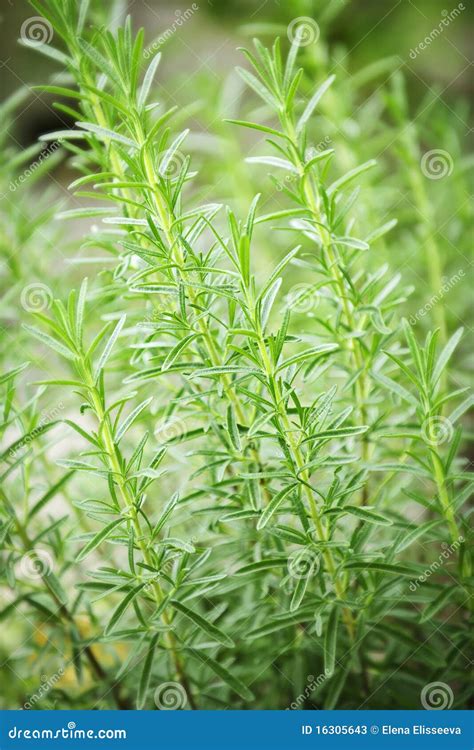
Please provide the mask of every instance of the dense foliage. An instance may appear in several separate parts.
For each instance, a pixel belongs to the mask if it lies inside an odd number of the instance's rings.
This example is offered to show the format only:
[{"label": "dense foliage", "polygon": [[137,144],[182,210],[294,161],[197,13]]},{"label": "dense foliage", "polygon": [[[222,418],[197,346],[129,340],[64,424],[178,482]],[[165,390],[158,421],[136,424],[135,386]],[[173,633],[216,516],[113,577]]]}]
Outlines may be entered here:
[{"label": "dense foliage", "polygon": [[[168,106],[159,84],[161,52],[151,54],[129,18],[113,32],[101,26],[95,10],[73,0],[45,0],[31,4],[54,30],[54,41],[36,48],[55,60],[59,71],[43,89],[75,125],[42,136],[42,144],[22,154],[7,147],[2,165],[4,228],[2,246],[7,262],[5,363],[1,383],[4,440],[1,501],[3,627],[7,633],[4,674],[10,679],[5,705],[30,707],[43,679],[44,689],[34,707],[255,708],[420,708],[426,686],[440,682],[458,708],[466,705],[469,688],[469,587],[472,579],[467,508],[469,485],[467,449],[460,425],[473,401],[468,392],[463,331],[456,319],[468,317],[466,170],[454,125],[448,128],[444,113],[411,121],[403,80],[389,59],[349,77],[330,75],[330,54],[315,59],[297,31],[267,47],[258,41],[243,52],[242,87],[233,77],[237,103],[226,107],[207,100],[199,112],[225,153],[188,155],[187,111]],[[74,197],[57,215],[75,229],[71,235],[52,217],[64,200],[60,191],[45,195],[39,207],[33,182],[17,183],[18,174],[51,143],[59,146],[33,173],[39,181],[64,155],[77,174],[69,188]],[[440,181],[428,179],[424,144],[448,150],[457,167]],[[56,246],[76,263],[63,279],[50,259]],[[5,143],[21,95],[3,104]],[[451,310],[443,302],[445,284],[462,288]],[[360,91],[377,87],[381,74],[389,81],[364,102]],[[445,210],[447,229],[437,228]]]}]

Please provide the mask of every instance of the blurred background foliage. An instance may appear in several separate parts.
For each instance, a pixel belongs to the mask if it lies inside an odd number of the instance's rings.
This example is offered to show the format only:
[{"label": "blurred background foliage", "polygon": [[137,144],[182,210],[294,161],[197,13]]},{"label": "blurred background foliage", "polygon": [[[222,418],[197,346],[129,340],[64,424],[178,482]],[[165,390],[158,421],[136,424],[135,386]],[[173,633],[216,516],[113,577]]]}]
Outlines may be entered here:
[{"label": "blurred background foliage", "polygon": [[[472,208],[468,181],[473,161],[469,154],[472,129],[469,106],[473,83],[469,59],[469,42],[472,37],[469,6],[423,51],[411,58],[410,53],[439,23],[448,7],[443,0],[371,0],[341,0],[258,2],[251,0],[212,0],[195,3],[199,7],[183,24],[176,24],[190,4],[135,0],[116,4],[117,23],[130,11],[135,27],[145,26],[148,45],[172,28],[161,49],[164,55],[157,82],[159,96],[169,105],[179,105],[174,128],[191,127],[189,143],[194,166],[207,165],[200,173],[196,202],[217,198],[244,212],[257,191],[262,191],[261,212],[285,207],[284,187],[243,163],[259,139],[224,122],[223,118],[257,119],[259,106],[234,73],[234,65],[243,63],[237,47],[256,35],[268,43],[279,33],[285,40],[288,24],[297,16],[315,17],[322,33],[319,42],[302,50],[308,93],[334,72],[337,82],[324,99],[319,115],[314,118],[312,145],[317,148],[334,148],[336,171],[342,173],[372,157],[379,163],[360,200],[357,213],[362,235],[396,217],[399,225],[377,245],[376,258],[368,256],[367,263],[378,269],[387,260],[394,273],[402,272],[404,289],[411,290],[405,315],[414,314],[439,292],[422,249],[426,243],[435,243],[442,261],[441,281],[461,272],[462,280],[442,297],[449,331],[467,322],[472,314]],[[74,123],[71,117],[53,106],[53,97],[30,88],[55,74],[58,66],[18,43],[22,23],[34,14],[27,2],[2,0],[0,25],[2,101],[23,86],[27,87],[3,114],[0,133],[2,190],[0,250],[2,257],[1,283],[3,295],[0,323],[5,342],[6,368],[18,364],[17,352],[24,347],[24,360],[35,358],[34,345],[20,330],[29,315],[18,316],[18,300],[25,283],[44,279],[55,294],[61,297],[82,278],[91,243],[80,242],[85,224],[50,222],[58,207],[75,208],[80,203],[64,189],[76,176],[59,150],[13,191],[18,172],[15,155],[36,143],[39,135]],[[424,180],[420,194],[418,163],[423,154],[433,148],[448,152],[454,168],[444,180]],[[15,627],[5,629],[0,648],[0,661],[13,649],[21,662],[40,659],[44,633],[36,631],[37,651],[21,648],[23,633]],[[113,272],[105,265],[86,270],[102,276],[101,296],[110,298],[110,311],[116,310]],[[39,415],[35,395],[24,410],[32,426],[59,406],[46,395]],[[273,248],[261,237],[257,262],[265,275],[266,259],[280,256],[288,241],[282,234],[281,247]],[[466,386],[468,347],[465,343],[459,356],[457,376],[458,387]],[[60,704],[74,681],[72,666],[57,687]],[[12,679],[7,704],[22,704],[23,688]],[[110,12],[110,3],[92,2],[96,26]],[[420,329],[432,326],[435,315],[419,318]],[[36,662],[30,690],[35,689],[42,666]],[[304,281],[304,273],[295,268],[292,284]],[[49,372],[48,357],[41,362],[43,376]],[[76,509],[79,530],[88,530]],[[3,671],[4,684],[13,675]],[[424,209],[429,201],[431,214],[427,217]],[[406,100],[401,75],[406,83]]]}]

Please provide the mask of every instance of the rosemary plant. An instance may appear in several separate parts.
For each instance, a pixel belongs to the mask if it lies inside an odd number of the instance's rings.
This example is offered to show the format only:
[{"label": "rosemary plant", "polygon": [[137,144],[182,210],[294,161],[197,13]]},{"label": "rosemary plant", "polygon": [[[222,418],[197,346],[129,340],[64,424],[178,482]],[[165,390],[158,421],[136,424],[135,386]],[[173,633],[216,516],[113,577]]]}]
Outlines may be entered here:
[{"label": "rosemary plant", "polygon": [[[192,168],[187,149],[188,130],[175,129],[181,115],[155,99],[161,54],[144,54],[144,31],[133,32],[130,17],[114,32],[88,21],[88,1],[34,0],[31,5],[53,27],[57,46],[38,47],[62,68],[42,90],[60,99],[60,108],[76,125],[42,136],[44,142],[60,142],[79,175],[69,187],[76,203],[58,216],[79,223],[92,271],[101,263],[104,270],[37,312],[28,310],[23,330],[32,353],[50,351],[48,367],[17,362],[1,378],[6,465],[1,510],[7,620],[26,613],[46,643],[42,652],[31,636],[27,650],[52,673],[63,670],[51,693],[60,707],[255,708],[418,707],[426,681],[442,680],[460,708],[467,700],[466,657],[471,569],[465,508],[469,487],[460,421],[472,402],[454,364],[463,330],[449,331],[442,313],[424,340],[403,317],[409,291],[376,254],[397,223],[393,217],[374,226],[358,207],[371,178],[382,184],[385,176],[374,159],[341,171],[335,148],[312,146],[319,108],[335,82],[329,75],[308,95],[309,77],[298,65],[299,37],[284,51],[278,38],[270,49],[258,41],[238,74],[261,103],[246,119],[234,118],[220,128],[247,128],[261,138],[246,161],[270,170],[278,201],[266,182],[242,213],[242,195],[221,202]],[[66,404],[52,419],[38,416],[44,393]],[[418,200],[430,202],[419,186],[412,141],[405,147]],[[427,228],[428,252],[438,255],[433,232]],[[240,164],[237,169],[253,184],[253,167]],[[106,253],[106,258],[88,256],[91,248]],[[84,232],[89,218],[101,225]],[[12,701],[25,700],[21,687]]]}]

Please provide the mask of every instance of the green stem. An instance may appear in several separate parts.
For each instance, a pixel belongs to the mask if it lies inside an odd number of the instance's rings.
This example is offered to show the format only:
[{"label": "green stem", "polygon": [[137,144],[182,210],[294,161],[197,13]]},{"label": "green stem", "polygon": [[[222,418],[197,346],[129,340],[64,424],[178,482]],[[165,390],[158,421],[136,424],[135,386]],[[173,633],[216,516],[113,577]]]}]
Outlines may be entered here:
[{"label": "green stem", "polygon": [[[83,365],[97,418],[99,422],[107,454],[110,461],[110,467],[115,477],[125,506],[122,510],[126,510],[133,525],[137,542],[145,562],[150,568],[154,568],[154,561],[144,540],[139,519],[139,515],[135,504],[135,500],[127,485],[127,481],[123,473],[121,458],[118,453],[113,437],[109,416],[105,411],[91,375],[84,363]],[[194,699],[178,650],[175,636],[172,631],[165,631],[164,638],[166,645],[172,656],[176,673],[182,684],[192,708],[197,708]],[[163,601],[164,595],[160,583],[153,579],[152,588],[157,606]],[[171,620],[165,608],[161,616],[163,623],[167,626],[171,625]]]},{"label": "green stem", "polygon": [[[293,122],[289,116],[282,119],[282,124],[291,143],[295,156],[295,165],[299,172],[308,209],[313,217],[318,223],[318,230],[321,237],[323,253],[325,254],[329,271],[336,287],[347,326],[350,332],[356,332],[356,321],[347,294],[346,286],[339,266],[340,260],[329,231],[323,224],[319,204],[319,200],[313,184],[309,177],[304,171],[304,164],[299,151],[296,133]],[[348,346],[356,369],[359,374],[355,382],[356,399],[361,425],[367,424],[368,416],[366,403],[368,398],[369,386],[364,359],[364,354],[359,339],[354,337],[349,337]],[[370,448],[367,435],[363,434],[361,444],[361,457],[364,465],[368,463],[370,456]],[[368,494],[367,483],[361,492],[361,504],[365,504]]]}]

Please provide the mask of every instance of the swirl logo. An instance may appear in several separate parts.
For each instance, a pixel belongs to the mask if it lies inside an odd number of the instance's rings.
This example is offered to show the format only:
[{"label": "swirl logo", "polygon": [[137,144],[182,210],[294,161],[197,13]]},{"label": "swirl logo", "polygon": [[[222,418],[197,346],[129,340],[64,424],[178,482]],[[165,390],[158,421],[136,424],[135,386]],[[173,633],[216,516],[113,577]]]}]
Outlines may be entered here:
[{"label": "swirl logo", "polygon": [[290,577],[297,579],[305,579],[317,573],[320,565],[320,556],[315,550],[308,549],[294,551],[288,558],[288,572]]},{"label": "swirl logo", "polygon": [[72,721],[69,721],[67,727],[68,725],[68,729],[72,730],[76,728],[76,723]]},{"label": "swirl logo", "polygon": [[159,710],[181,710],[187,705],[187,695],[182,685],[176,682],[167,682],[159,685],[156,689],[154,695],[154,700],[155,704]]},{"label": "swirl logo", "polygon": [[440,149],[434,149],[425,153],[422,158],[420,164],[422,173],[429,179],[436,180],[441,179],[452,174],[454,165],[451,155],[447,151]]},{"label": "swirl logo", "polygon": [[186,162],[186,158],[180,151],[175,151],[167,150],[158,155],[158,159],[160,160],[159,169],[159,174],[165,179],[173,180],[177,178]]},{"label": "swirl logo", "polygon": [[170,442],[182,435],[186,434],[187,430],[185,422],[181,419],[177,417],[171,417],[170,419],[158,425],[154,432],[155,437],[160,441],[165,443]]},{"label": "swirl logo", "polygon": [[286,302],[289,309],[299,313],[305,313],[313,311],[316,309],[319,303],[319,296],[317,292],[311,284],[302,283],[294,286],[290,289],[286,296]]},{"label": "swirl logo", "polygon": [[25,20],[21,26],[20,35],[22,41],[30,46],[39,47],[44,45],[50,43],[53,37],[53,28],[50,22],[42,16],[33,16]]},{"label": "swirl logo", "polygon": [[29,552],[22,556],[19,566],[20,571],[23,577],[32,580],[40,579],[42,576],[47,575],[53,570],[53,561],[51,556],[46,550],[40,549],[36,549]]},{"label": "swirl logo", "polygon": [[454,699],[453,691],[449,685],[443,682],[433,682],[424,686],[421,692],[420,697],[422,706],[427,710],[441,710],[450,709],[453,703]]},{"label": "swirl logo", "polygon": [[453,435],[453,426],[448,418],[439,416],[441,417],[433,417],[426,419],[422,426],[422,434],[423,438],[429,445],[434,446],[442,444],[451,440]]},{"label": "swirl logo", "polygon": [[51,305],[53,297],[51,290],[48,286],[42,283],[36,282],[25,286],[21,293],[21,306],[28,312],[40,312],[48,309]]},{"label": "swirl logo", "polygon": [[318,41],[320,34],[319,26],[313,18],[306,16],[301,16],[292,20],[288,26],[287,31],[288,38],[290,42],[295,43],[300,47],[308,46]]}]

